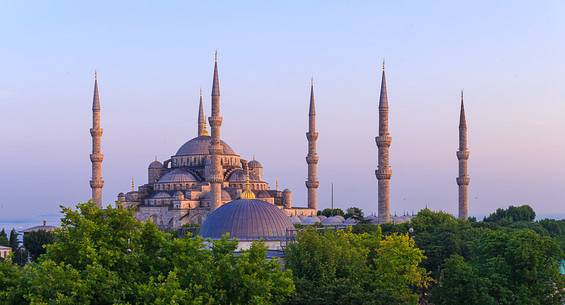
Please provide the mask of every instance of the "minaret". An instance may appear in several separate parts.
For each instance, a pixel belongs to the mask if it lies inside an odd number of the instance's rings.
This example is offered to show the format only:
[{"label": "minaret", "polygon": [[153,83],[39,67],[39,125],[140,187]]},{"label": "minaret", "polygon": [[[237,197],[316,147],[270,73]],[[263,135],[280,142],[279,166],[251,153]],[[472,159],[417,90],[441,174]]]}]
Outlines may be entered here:
[{"label": "minaret", "polygon": [[98,207],[102,207],[102,190],[104,185],[104,181],[102,177],[102,163],[104,156],[101,150],[101,141],[103,130],[100,126],[100,105],[97,76],[95,71],[95,76],[94,91],[92,111],[93,117],[93,125],[90,131],[92,139],[92,153],[90,157],[92,165],[92,177],[90,184],[92,191],[92,199]]},{"label": "minaret", "polygon": [[311,90],[309,110],[309,130],[306,134],[308,142],[308,156],[307,154],[306,159],[308,166],[308,179],[306,182],[306,186],[308,190],[308,208],[313,209],[317,211],[317,189],[319,186],[319,182],[317,179],[317,165],[319,158],[317,154],[316,143],[318,137],[318,133],[316,130],[316,124],[315,117],[316,119],[315,104],[313,83],[313,79],[311,82]]},{"label": "minaret", "polygon": [[459,165],[459,175],[456,180],[458,187],[458,201],[459,219],[468,219],[468,187],[470,182],[470,178],[468,175],[468,167],[467,162],[470,154],[468,149],[467,138],[467,126],[464,107],[463,96],[463,91],[461,91],[461,103],[459,129],[459,149],[456,153]]},{"label": "minaret", "polygon": [[198,120],[198,136],[208,136],[207,126],[206,125],[206,120],[203,106],[203,102],[202,89],[200,89],[199,111]]},{"label": "minaret", "polygon": [[378,168],[375,172],[378,182],[378,223],[387,223],[391,221],[390,210],[390,180],[392,173],[391,167],[389,165],[389,150],[392,140],[388,128],[388,116],[389,112],[385,73],[384,62],[383,60],[381,88],[379,106],[379,134],[376,138],[376,142],[378,149]]},{"label": "minaret", "polygon": [[220,88],[218,72],[217,56],[217,52],[215,53],[214,68],[213,81],[211,99],[211,115],[208,119],[211,127],[211,144],[209,150],[211,157],[211,174],[208,180],[210,182],[211,186],[212,197],[211,208],[214,209],[218,208],[221,204],[221,198],[223,179],[223,169],[220,161],[221,155],[223,152],[223,147],[220,141],[220,129],[222,122],[222,118],[220,114]]}]

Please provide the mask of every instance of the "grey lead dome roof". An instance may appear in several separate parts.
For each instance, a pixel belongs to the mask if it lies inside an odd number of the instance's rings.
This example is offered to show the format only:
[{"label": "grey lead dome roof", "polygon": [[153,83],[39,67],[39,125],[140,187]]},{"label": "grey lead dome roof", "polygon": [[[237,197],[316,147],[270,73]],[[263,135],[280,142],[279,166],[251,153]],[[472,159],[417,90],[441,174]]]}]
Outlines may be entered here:
[{"label": "grey lead dome roof", "polygon": [[236,238],[239,240],[286,240],[287,230],[293,230],[294,228],[289,217],[282,211],[272,204],[260,200],[254,199],[249,200],[243,199],[239,199],[230,202],[218,208],[208,215],[200,230],[200,235],[206,238],[219,239],[226,233],[230,232],[230,238]]},{"label": "grey lead dome roof", "polygon": [[[184,155],[209,155],[210,140],[210,136],[199,136],[192,139],[182,145],[179,149],[176,154],[177,156]],[[224,141],[220,141],[223,147],[224,153],[222,154],[231,155],[236,155],[235,151],[226,143]]]}]

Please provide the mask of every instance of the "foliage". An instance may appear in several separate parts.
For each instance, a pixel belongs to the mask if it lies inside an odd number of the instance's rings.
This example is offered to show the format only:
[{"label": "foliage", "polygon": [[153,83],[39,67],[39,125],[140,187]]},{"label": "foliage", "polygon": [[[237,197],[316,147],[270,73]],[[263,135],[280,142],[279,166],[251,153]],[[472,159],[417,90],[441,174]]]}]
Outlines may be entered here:
[{"label": "foliage", "polygon": [[445,263],[440,284],[432,290],[432,301],[436,304],[467,304],[471,305],[488,304],[514,304],[533,305],[552,304],[559,305],[565,296],[564,289],[564,280],[558,273],[558,263],[562,253],[556,242],[549,237],[542,236],[530,230],[524,229],[514,231],[479,229],[475,229],[471,243],[471,254],[467,260],[458,255],[451,256]]},{"label": "foliage", "polygon": [[353,218],[359,221],[362,221],[364,218],[364,214],[362,210],[362,209],[355,207],[351,207],[346,210],[345,218]]},{"label": "foliage", "polygon": [[528,205],[524,205],[515,207],[511,205],[508,209],[498,209],[493,213],[484,219],[484,222],[497,222],[508,223],[522,221],[530,221],[530,222],[534,220],[536,215],[533,209]]},{"label": "foliage", "polygon": [[3,228],[0,232],[0,246],[9,246],[9,241],[6,233],[4,229]]},{"label": "foliage", "polygon": [[296,242],[289,245],[286,254],[286,266],[293,271],[297,292],[288,304],[416,304],[419,295],[412,289],[427,286],[428,280],[425,270],[419,267],[419,263],[424,259],[422,251],[416,248],[414,242],[406,235],[391,235],[383,238],[379,229],[373,234],[355,234],[349,230],[321,230],[307,229],[299,233]]},{"label": "foliage", "polygon": [[17,252],[16,251],[19,247],[18,235],[20,235],[14,230],[16,229],[12,229],[10,232],[9,241],[9,245],[12,249],[13,252]]},{"label": "foliage", "polygon": [[35,231],[24,233],[23,244],[24,246],[29,253],[32,260],[38,259],[37,258],[46,252],[45,246],[53,242],[54,237],[53,233],[48,231],[42,230]]},{"label": "foliage", "polygon": [[342,209],[338,208],[333,209],[329,208],[327,208],[325,209],[317,212],[318,217],[319,216],[322,215],[327,217],[336,216],[344,216],[345,214]]},{"label": "foliage", "polygon": [[[91,203],[79,204],[77,210],[63,208],[62,228],[55,233],[54,242],[46,246],[47,252],[20,270],[9,264],[0,265],[0,304],[225,304],[282,304],[294,290],[291,272],[281,270],[279,261],[266,259],[266,249],[262,243],[254,243],[249,250],[235,254],[237,243],[227,238],[212,242],[209,246],[200,238],[174,238],[171,234],[159,231],[153,223],[137,221],[129,210],[109,208],[102,210]],[[7,276],[13,276],[14,281],[1,280]]]}]

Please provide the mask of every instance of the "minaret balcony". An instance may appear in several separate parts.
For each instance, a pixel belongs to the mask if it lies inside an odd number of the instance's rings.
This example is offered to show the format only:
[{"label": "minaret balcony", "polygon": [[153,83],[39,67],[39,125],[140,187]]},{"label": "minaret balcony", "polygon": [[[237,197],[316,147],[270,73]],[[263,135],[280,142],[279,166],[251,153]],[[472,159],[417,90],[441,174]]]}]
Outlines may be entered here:
[{"label": "minaret balcony", "polygon": [[456,179],[457,183],[459,186],[464,185],[469,185],[470,183],[470,178],[469,176],[466,176],[462,177],[457,177]]},{"label": "minaret balcony", "polygon": [[306,158],[307,164],[317,164],[319,160],[319,156],[316,154],[311,155],[309,154]]},{"label": "minaret balcony", "polygon": [[461,151],[462,150],[458,151],[457,151],[456,155],[459,160],[466,160],[468,159],[470,154],[469,150],[465,150]]},{"label": "minaret balcony", "polygon": [[221,116],[210,116],[208,119],[211,127],[220,127],[222,123],[223,119]]},{"label": "minaret balcony", "polygon": [[103,129],[101,128],[91,128],[90,131],[91,136],[94,137],[98,137],[103,135]]},{"label": "minaret balcony", "polygon": [[305,181],[306,187],[309,188],[318,188],[319,186],[319,181]]},{"label": "minaret balcony", "polygon": [[100,178],[100,179],[91,180],[90,183],[91,188],[103,188],[104,184],[104,180]]},{"label": "minaret balcony", "polygon": [[312,131],[306,133],[306,138],[307,136],[308,141],[316,141],[318,138],[318,132]]},{"label": "minaret balcony", "polygon": [[374,171],[378,180],[385,179],[390,179],[392,175],[392,169],[389,167],[385,167],[387,168],[380,168]]},{"label": "minaret balcony", "polygon": [[104,155],[101,153],[92,153],[94,154],[90,154],[90,156],[91,162],[96,163],[102,162],[104,158]]},{"label": "minaret balcony", "polygon": [[377,145],[380,149],[381,147],[385,148],[390,146],[392,141],[392,137],[389,135],[385,135],[383,136],[377,136],[375,139]]}]

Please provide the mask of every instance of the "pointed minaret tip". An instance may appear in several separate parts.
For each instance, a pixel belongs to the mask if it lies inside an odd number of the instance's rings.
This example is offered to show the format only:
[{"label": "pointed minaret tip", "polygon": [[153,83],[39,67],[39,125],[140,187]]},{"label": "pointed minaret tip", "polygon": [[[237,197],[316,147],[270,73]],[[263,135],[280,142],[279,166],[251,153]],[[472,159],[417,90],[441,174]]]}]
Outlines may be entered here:
[{"label": "pointed minaret tip", "polygon": [[100,109],[100,105],[99,92],[98,85],[97,72],[95,69],[94,76],[94,86],[93,103],[92,110],[95,111],[99,111]]},{"label": "pointed minaret tip", "polygon": [[466,128],[466,119],[464,105],[464,97],[463,90],[461,90],[461,94],[460,111],[460,122],[459,127],[462,128]]},{"label": "pointed minaret tip", "polygon": [[199,108],[198,119],[198,136],[209,136],[207,128],[205,115],[203,106],[203,102],[202,89],[200,88]]},{"label": "pointed minaret tip", "polygon": [[215,50],[214,57],[214,61],[217,62],[218,58],[218,52],[219,51]]},{"label": "pointed minaret tip", "polygon": [[385,69],[385,61],[383,58],[382,65],[382,70],[384,73]]},{"label": "pointed minaret tip", "polygon": [[309,115],[314,115],[316,114],[315,107],[314,87],[314,81],[312,77],[311,80],[311,85],[310,100],[309,111]]}]

